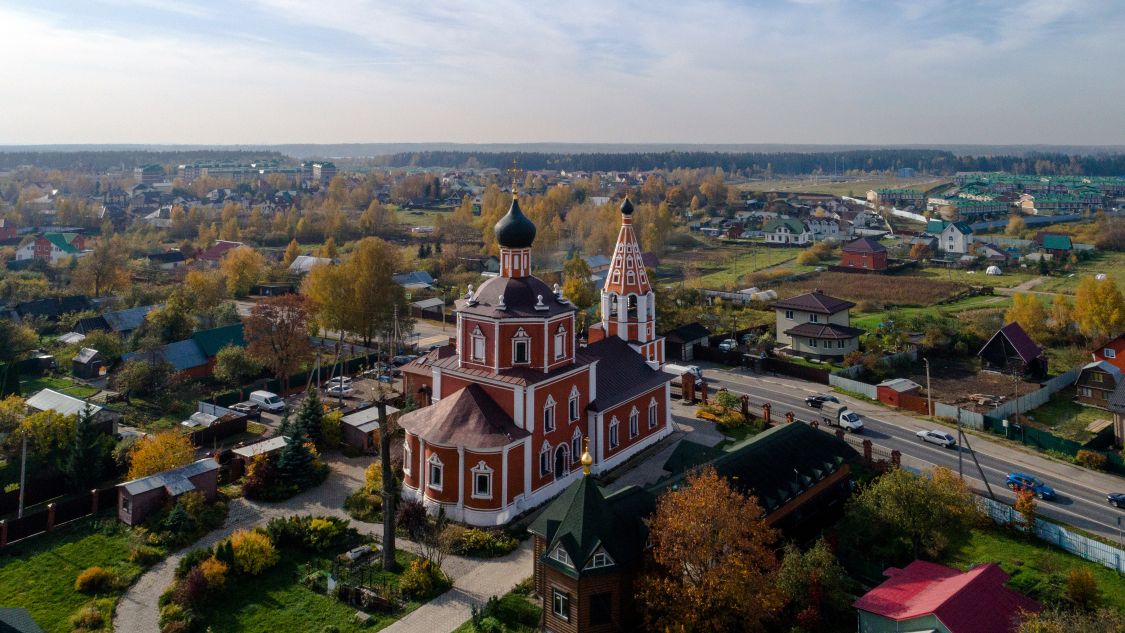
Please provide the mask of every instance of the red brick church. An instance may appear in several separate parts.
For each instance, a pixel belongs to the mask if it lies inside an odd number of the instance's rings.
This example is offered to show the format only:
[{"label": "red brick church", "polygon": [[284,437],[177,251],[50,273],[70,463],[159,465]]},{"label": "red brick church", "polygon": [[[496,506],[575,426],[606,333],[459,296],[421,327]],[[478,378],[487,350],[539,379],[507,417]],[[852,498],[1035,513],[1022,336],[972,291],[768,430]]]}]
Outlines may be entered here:
[{"label": "red brick church", "polygon": [[537,227],[522,213],[515,195],[508,213],[494,226],[500,250],[500,274],[456,301],[457,343],[434,350],[404,368],[404,389],[416,399],[429,405],[401,416],[399,423],[405,430],[403,496],[421,500],[432,512],[441,506],[452,519],[475,525],[500,525],[554,497],[582,474],[579,457],[588,438],[594,473],[610,469],[671,433],[669,374],[662,373],[664,342],[655,329],[655,296],[641,260],[641,253],[632,225],[633,207],[627,198],[621,206],[621,227],[600,304],[600,321],[587,332],[588,345],[578,346],[576,308],[562,293],[531,274],[531,250]]}]

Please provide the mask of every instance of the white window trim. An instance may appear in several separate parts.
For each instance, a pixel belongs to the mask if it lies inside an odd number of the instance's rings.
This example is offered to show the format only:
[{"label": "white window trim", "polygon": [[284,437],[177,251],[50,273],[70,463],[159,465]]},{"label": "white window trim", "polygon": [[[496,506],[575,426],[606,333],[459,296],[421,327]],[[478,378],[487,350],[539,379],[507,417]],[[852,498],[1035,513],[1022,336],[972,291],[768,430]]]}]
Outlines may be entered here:
[{"label": "white window trim", "polygon": [[578,459],[581,454],[582,442],[582,435],[580,427],[576,427],[571,439],[571,452],[575,455],[574,459]]},{"label": "white window trim", "polygon": [[[433,454],[427,461],[429,469],[427,480],[427,487],[437,491],[442,491],[444,483],[444,466],[437,454]],[[440,474],[439,478],[441,481],[435,486],[433,482],[434,467]]]},{"label": "white window trim", "polygon": [[1111,348],[1103,348],[1103,355],[1107,358],[1116,358],[1116,351]]},{"label": "white window trim", "polygon": [[[544,441],[539,454],[540,477],[545,477],[550,474],[553,474],[552,453],[552,448],[548,441]],[[544,454],[546,457],[546,461],[544,461]]]},{"label": "white window trim", "polygon": [[[552,612],[554,616],[568,622],[570,621],[570,611],[569,606],[570,600],[570,596],[568,592],[552,587]],[[557,603],[560,596],[566,600],[566,605],[565,612],[561,613]]]},{"label": "white window trim", "polygon": [[[485,361],[487,348],[486,343],[486,339],[478,325],[471,335],[471,352],[470,350],[471,359],[475,361]],[[477,353],[477,346],[479,342],[480,348],[480,354]]]},{"label": "white window trim", "polygon": [[[590,570],[608,567],[615,565],[615,562],[602,547],[594,552],[594,553],[584,568],[584,570]],[[601,557],[601,561],[599,561],[599,557]]]},{"label": "white window trim", "polygon": [[655,428],[658,424],[658,406],[655,398],[652,398],[648,406],[648,421],[649,429]]},{"label": "white window trim", "polygon": [[566,353],[566,331],[564,327],[560,325],[554,336],[554,344],[555,346],[554,359],[559,360],[565,357]]},{"label": "white window trim", "polygon": [[639,410],[634,406],[631,410],[629,416],[629,435],[630,439],[636,438],[639,434]]},{"label": "white window trim", "polygon": [[[477,499],[491,499],[493,496],[493,475],[494,471],[482,460],[471,470],[472,482],[472,498]],[[477,489],[477,478],[482,475],[487,477],[488,484],[487,493],[479,493]]]},{"label": "white window trim", "polygon": [[543,414],[544,432],[550,432],[556,429],[556,403],[551,395],[549,395],[544,405]]},{"label": "white window trim", "polygon": [[[511,361],[513,365],[526,365],[531,364],[531,339],[521,327],[516,333],[512,340]],[[522,343],[526,346],[526,361],[517,361],[518,356],[516,352],[518,345]]]},{"label": "white window trim", "polygon": [[404,457],[403,462],[404,464],[403,469],[405,474],[411,474],[413,457],[411,448],[408,440],[404,439],[403,444],[403,455]]},{"label": "white window trim", "polygon": [[609,449],[615,449],[620,445],[619,436],[619,421],[614,415],[609,425]]},{"label": "white window trim", "polygon": [[579,420],[581,416],[580,401],[580,396],[575,386],[572,391],[568,400],[568,422],[573,423]]}]

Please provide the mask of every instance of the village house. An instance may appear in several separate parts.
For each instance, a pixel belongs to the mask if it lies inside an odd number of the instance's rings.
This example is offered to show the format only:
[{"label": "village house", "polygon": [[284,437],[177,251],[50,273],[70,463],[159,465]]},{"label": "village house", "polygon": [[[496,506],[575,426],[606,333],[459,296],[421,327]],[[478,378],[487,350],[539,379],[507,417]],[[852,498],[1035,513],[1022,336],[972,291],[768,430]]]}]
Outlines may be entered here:
[{"label": "village house", "polygon": [[501,272],[456,301],[456,344],[439,348],[403,367],[404,390],[418,402],[434,403],[401,416],[398,423],[405,431],[403,497],[421,500],[431,512],[443,508],[452,519],[475,525],[501,525],[557,495],[581,474],[577,458],[588,438],[595,472],[611,469],[671,433],[670,376],[659,370],[664,361],[664,339],[656,334],[655,295],[644,268],[632,223],[633,206],[627,199],[621,206],[621,227],[601,300],[600,321],[587,332],[588,346],[578,347],[575,306],[556,288],[531,275],[531,248],[537,230],[513,198],[510,210],[494,227],[500,248]]},{"label": "village house", "polygon": [[104,331],[118,334],[125,339],[141,326],[149,313],[161,306],[159,305],[149,305],[113,311],[109,311],[97,316],[80,319],[75,326],[75,331],[84,334],[89,334],[94,331]]},{"label": "village house", "polygon": [[198,262],[207,267],[217,267],[222,259],[230,252],[245,245],[241,242],[224,240],[217,240],[214,244],[196,254],[195,259]]},{"label": "village house", "polygon": [[672,360],[687,361],[694,360],[694,346],[709,347],[710,331],[700,323],[695,323],[685,324],[665,333],[665,344],[667,358]]},{"label": "village house", "polygon": [[887,270],[887,248],[876,240],[866,237],[862,237],[843,246],[842,253],[841,267],[867,270],[875,272],[881,272]]},{"label": "village house", "polygon": [[28,412],[32,413],[51,410],[65,416],[78,415],[88,409],[95,422],[102,431],[110,435],[115,435],[117,431],[117,424],[121,416],[118,412],[48,388],[44,388],[27,399],[25,403]]},{"label": "village house", "polygon": [[1125,333],[1112,339],[1097,347],[1092,353],[1093,360],[1098,361],[1105,361],[1123,371],[1125,371]]},{"label": "village house", "polygon": [[978,353],[982,361],[982,370],[1011,374],[1016,373],[1027,377],[1038,378],[1046,376],[1048,361],[1044,352],[1015,321],[1002,326],[986,343]]},{"label": "village house", "polygon": [[844,440],[797,422],[774,427],[725,451],[682,441],[664,467],[676,471],[647,489],[631,485],[611,493],[601,490],[589,474],[594,458],[587,450],[579,461],[586,475],[573,483],[537,517],[528,529],[533,534],[534,568],[533,581],[542,606],[544,631],[607,633],[632,630],[639,618],[633,598],[635,582],[648,542],[648,520],[660,496],[683,485],[688,470],[708,463],[740,492],[757,496],[768,525],[797,538],[823,528],[846,500],[851,486],[850,463],[859,456]]},{"label": "village house", "polygon": [[1044,232],[1038,232],[1035,237],[1035,241],[1039,246],[1043,252],[1050,254],[1053,258],[1066,257],[1070,255],[1073,250],[1073,244],[1070,236],[1064,234]]},{"label": "village house", "polygon": [[854,303],[826,295],[818,288],[812,292],[781,300],[773,304],[776,311],[776,340],[780,351],[791,354],[824,360],[840,360],[847,354],[858,349],[858,339],[865,331],[850,326],[850,308],[855,307]]},{"label": "village house", "polygon": [[145,258],[150,265],[162,270],[168,271],[176,269],[186,264],[186,259],[183,253],[177,249],[164,252],[145,254]]},{"label": "village house", "polygon": [[306,255],[298,255],[290,264],[287,270],[290,274],[297,275],[304,275],[311,271],[314,267],[322,265],[329,265],[334,262],[331,258]]},{"label": "village house", "polygon": [[763,230],[768,244],[796,245],[806,245],[811,238],[808,229],[801,221],[791,218],[781,218],[768,221]]},{"label": "village house", "polygon": [[840,227],[839,221],[828,217],[812,217],[805,221],[805,225],[809,234],[809,239],[816,241],[825,240],[838,240],[843,236]]},{"label": "village house", "polygon": [[104,376],[107,370],[107,364],[106,360],[97,349],[82,347],[72,360],[72,374],[77,378],[91,380],[99,378]]},{"label": "village house", "polygon": [[939,247],[942,253],[964,255],[968,253],[973,240],[973,230],[967,223],[961,222],[954,222],[945,226],[939,237]]},{"label": "village house", "polygon": [[1122,379],[1122,370],[1106,361],[1093,361],[1083,366],[1075,382],[1076,390],[1076,401],[1082,404],[1102,408],[1108,408],[1110,397]]},{"label": "village house", "polygon": [[199,492],[208,501],[213,501],[217,496],[219,465],[213,458],[205,458],[187,465],[123,483],[118,485],[118,517],[121,522],[131,526],[139,525],[152,513],[160,509],[167,500],[174,500],[188,492]]},{"label": "village house", "polygon": [[36,259],[54,264],[67,257],[79,257],[87,247],[86,237],[76,233],[45,233],[37,236],[31,241],[17,249],[15,259],[18,261]]},{"label": "village house", "polygon": [[902,568],[888,568],[884,573],[886,580],[857,600],[854,605],[859,614],[858,633],[882,633],[894,631],[940,631],[946,633],[1013,633],[1016,629],[1021,613],[1042,611],[1042,605],[1005,586],[1009,578],[996,563],[981,564],[965,572],[931,562],[917,560]]}]

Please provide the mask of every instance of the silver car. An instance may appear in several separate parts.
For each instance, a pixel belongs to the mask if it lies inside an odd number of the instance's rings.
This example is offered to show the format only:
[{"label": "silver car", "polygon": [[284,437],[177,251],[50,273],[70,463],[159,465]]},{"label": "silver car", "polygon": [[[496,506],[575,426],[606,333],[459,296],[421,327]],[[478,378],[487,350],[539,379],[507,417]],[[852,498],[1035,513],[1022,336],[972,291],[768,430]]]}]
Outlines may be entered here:
[{"label": "silver car", "polygon": [[916,433],[917,437],[923,441],[939,445],[948,448],[956,447],[957,442],[950,434],[939,430],[924,430]]}]

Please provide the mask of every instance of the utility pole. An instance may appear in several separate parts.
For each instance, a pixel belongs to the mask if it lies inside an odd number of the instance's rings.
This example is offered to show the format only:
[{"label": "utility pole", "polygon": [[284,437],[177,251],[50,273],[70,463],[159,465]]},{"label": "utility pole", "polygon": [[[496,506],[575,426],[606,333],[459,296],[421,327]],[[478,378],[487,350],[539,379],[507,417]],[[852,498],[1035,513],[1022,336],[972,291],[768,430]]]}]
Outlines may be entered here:
[{"label": "utility pole", "polygon": [[930,375],[930,365],[927,358],[923,358],[926,369],[926,385],[928,409],[929,416],[934,417],[934,412],[932,397]]},{"label": "utility pole", "polygon": [[964,435],[961,422],[961,410],[958,406],[957,411],[958,451],[958,471],[959,477],[963,482],[963,454],[961,448],[964,443]]},{"label": "utility pole", "polygon": [[23,518],[23,514],[25,501],[26,475],[27,439],[27,432],[25,429],[22,434],[22,455],[21,460],[20,483],[19,494],[18,513],[17,518]]}]

